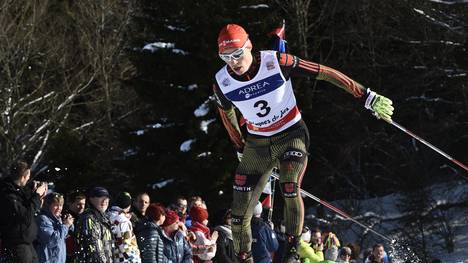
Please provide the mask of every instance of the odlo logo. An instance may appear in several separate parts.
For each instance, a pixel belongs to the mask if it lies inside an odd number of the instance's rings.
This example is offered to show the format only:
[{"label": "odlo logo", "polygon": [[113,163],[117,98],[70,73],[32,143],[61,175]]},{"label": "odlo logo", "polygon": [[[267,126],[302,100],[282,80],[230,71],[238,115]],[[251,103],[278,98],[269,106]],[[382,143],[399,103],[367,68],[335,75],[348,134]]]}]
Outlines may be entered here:
[{"label": "odlo logo", "polygon": [[285,153],[284,156],[285,158],[288,157],[292,156],[297,157],[303,157],[303,153],[298,151],[289,151]]}]

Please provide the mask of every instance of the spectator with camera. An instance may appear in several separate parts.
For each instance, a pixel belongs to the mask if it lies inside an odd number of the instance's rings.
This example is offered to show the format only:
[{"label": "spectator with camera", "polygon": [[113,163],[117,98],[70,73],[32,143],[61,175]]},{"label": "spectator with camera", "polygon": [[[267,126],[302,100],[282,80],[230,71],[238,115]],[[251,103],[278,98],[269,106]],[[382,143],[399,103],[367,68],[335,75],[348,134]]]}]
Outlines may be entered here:
[{"label": "spectator with camera", "polygon": [[4,251],[4,258],[5,262],[11,262],[20,263],[25,262],[29,263],[34,262],[38,262],[37,254],[33,246],[33,242],[37,235],[37,226],[34,218],[35,214],[40,208],[41,204],[41,200],[45,195],[47,191],[47,184],[42,183],[30,182],[31,171],[30,166],[25,162],[19,161],[11,167],[9,176],[0,182],[0,202],[3,206],[3,210],[0,214],[0,231],[2,234],[2,244]]},{"label": "spectator with camera", "polygon": [[372,251],[370,255],[365,259],[365,263],[391,263],[391,259],[388,256],[384,248],[383,244],[375,244],[372,249]]},{"label": "spectator with camera", "polygon": [[76,234],[75,241],[76,245],[75,254],[75,260],[78,262],[82,262],[105,263],[113,262],[112,255],[114,241],[111,229],[111,225],[109,220],[105,214],[109,204],[109,200],[110,196],[108,191],[102,187],[94,187],[89,191],[88,198],[90,205],[88,209],[79,217],[75,226],[76,228]]},{"label": "spectator with camera", "polygon": [[[66,200],[67,208],[63,210],[65,210],[64,214],[70,214],[73,218],[75,223],[77,221],[79,216],[84,212],[86,203],[86,195],[82,191],[78,190],[73,190],[67,194]],[[73,263],[73,258],[76,244],[75,243],[75,229],[73,224],[69,229],[67,238],[65,239],[67,254],[67,258],[66,262]]]},{"label": "spectator with camera", "polygon": [[40,263],[45,262],[66,263],[66,250],[65,239],[69,230],[73,223],[73,217],[69,214],[65,214],[62,221],[61,215],[64,202],[64,199],[62,195],[58,193],[50,193],[45,196],[43,207],[39,215],[36,219],[38,227],[38,232],[36,249],[38,257]]}]

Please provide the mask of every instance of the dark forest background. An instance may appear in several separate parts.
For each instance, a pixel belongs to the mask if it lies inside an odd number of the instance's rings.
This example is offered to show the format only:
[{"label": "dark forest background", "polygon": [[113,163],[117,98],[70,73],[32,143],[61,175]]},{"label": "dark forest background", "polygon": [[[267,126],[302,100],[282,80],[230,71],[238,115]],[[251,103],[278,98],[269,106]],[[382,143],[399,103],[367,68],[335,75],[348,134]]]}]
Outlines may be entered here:
[{"label": "dark forest background", "polygon": [[[237,164],[234,151],[210,97],[214,74],[223,64],[217,55],[217,34],[225,23],[239,23],[249,32],[255,50],[268,48],[268,33],[285,18],[289,53],[335,68],[366,86],[392,99],[395,107],[394,120],[431,142],[464,163],[468,163],[468,4],[463,1],[398,0],[394,1],[344,0],[241,1],[147,0],[129,1],[103,0],[61,1],[57,0],[27,1],[3,0],[0,5],[0,101],[1,113],[0,162],[3,174],[14,160],[24,158],[33,163],[38,179],[53,181],[60,192],[102,184],[113,191],[148,191],[155,200],[166,202],[176,195],[201,195],[211,207],[228,206],[231,198],[231,176]],[[293,79],[297,99],[311,134],[310,159],[303,185],[305,189],[326,200],[370,198],[396,192],[413,193],[435,183],[466,179],[468,175],[449,161],[385,122],[375,119],[363,106],[364,102],[329,84],[311,79]],[[181,151],[181,144],[193,140],[189,151]]]}]

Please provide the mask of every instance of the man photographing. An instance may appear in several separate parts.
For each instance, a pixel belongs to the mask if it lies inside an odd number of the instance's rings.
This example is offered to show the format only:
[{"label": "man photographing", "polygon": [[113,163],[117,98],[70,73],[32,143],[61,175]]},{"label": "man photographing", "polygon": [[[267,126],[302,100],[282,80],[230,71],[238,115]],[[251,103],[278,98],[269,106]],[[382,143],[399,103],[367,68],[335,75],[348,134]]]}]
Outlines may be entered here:
[{"label": "man photographing", "polygon": [[[285,200],[285,224],[288,237],[284,262],[300,262],[297,250],[303,226],[304,207],[300,192],[300,185],[307,166],[309,137],[307,128],[301,116],[292,87],[291,77],[300,76],[324,80],[343,89],[358,98],[365,98],[364,106],[373,111],[374,115],[389,121],[393,112],[392,101],[368,89],[337,70],[287,54],[269,50],[252,53],[253,45],[244,29],[240,25],[228,24],[220,32],[218,38],[218,56],[227,64],[215,74],[214,93],[222,120],[237,151],[240,161],[234,176],[232,212],[232,226],[234,249],[240,262],[253,262],[251,250],[252,238],[250,224],[253,210],[273,168],[279,164],[281,189]],[[241,133],[236,115],[235,108],[239,110],[246,122],[247,133],[245,137]]]},{"label": "man photographing", "polygon": [[37,235],[37,227],[34,219],[35,213],[41,208],[41,200],[47,192],[47,184],[43,183],[29,182],[31,171],[29,165],[25,162],[19,161],[11,167],[9,176],[4,179],[0,184],[0,202],[3,206],[4,210],[0,215],[0,230],[5,259],[6,262],[16,262],[20,263],[25,262],[38,262],[37,255],[32,243]]}]

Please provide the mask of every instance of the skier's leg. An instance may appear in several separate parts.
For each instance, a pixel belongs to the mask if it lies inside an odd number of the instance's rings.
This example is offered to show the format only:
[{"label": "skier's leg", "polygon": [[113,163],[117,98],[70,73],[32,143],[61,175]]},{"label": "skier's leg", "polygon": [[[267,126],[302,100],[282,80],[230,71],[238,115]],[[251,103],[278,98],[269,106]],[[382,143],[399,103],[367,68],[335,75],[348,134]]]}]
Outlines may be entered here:
[{"label": "skier's leg", "polygon": [[[253,262],[251,256],[251,246],[252,240],[250,223],[253,211],[266,184],[273,167],[273,164],[271,159],[269,146],[266,142],[266,139],[256,140],[248,140],[244,150],[242,160],[237,169],[234,178],[232,212],[232,229],[234,249],[240,261],[247,262]],[[261,140],[265,140],[262,144]]]},{"label": "skier's leg", "polygon": [[284,214],[286,233],[293,236],[300,236],[302,232],[304,216],[304,206],[302,198],[300,194],[300,190],[302,179],[306,169],[307,163],[307,153],[304,149],[300,149],[301,147],[291,148],[284,152],[280,164],[280,180],[281,190],[285,201]]},{"label": "skier's leg", "polygon": [[299,262],[299,258],[297,251],[303,226],[304,214],[304,206],[300,191],[301,182],[307,166],[307,162],[308,134],[306,129],[300,129],[290,133],[287,138],[287,142],[282,144],[280,159],[280,184],[285,203],[284,212],[284,216],[286,231],[288,238],[284,253],[284,262]]}]

